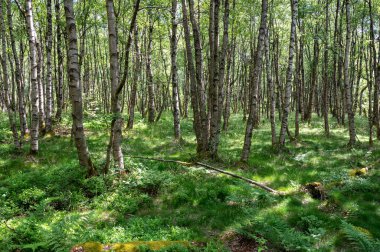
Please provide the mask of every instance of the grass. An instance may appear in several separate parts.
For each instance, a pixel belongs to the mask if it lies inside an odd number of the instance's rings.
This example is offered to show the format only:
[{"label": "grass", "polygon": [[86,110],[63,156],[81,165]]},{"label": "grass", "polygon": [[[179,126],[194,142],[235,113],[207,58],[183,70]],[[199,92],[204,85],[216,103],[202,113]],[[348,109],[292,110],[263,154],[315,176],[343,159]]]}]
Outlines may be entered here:
[{"label": "grass", "polygon": [[[301,125],[301,140],[297,143],[287,143],[287,152],[279,153],[271,147],[270,128],[267,119],[262,121],[259,129],[255,130],[248,167],[243,169],[236,165],[239,159],[244,133],[244,125],[240,115],[232,115],[229,131],[222,134],[219,150],[221,160],[215,165],[266,184],[287,194],[287,196],[274,196],[236,180],[197,168],[188,168],[173,164],[128,158],[134,155],[175,159],[187,161],[195,157],[195,141],[191,120],[182,120],[181,125],[183,140],[180,144],[173,141],[172,118],[168,111],[159,122],[149,126],[141,117],[137,116],[134,129],[124,132],[123,148],[126,166],[130,171],[130,176],[121,178],[114,174],[86,179],[84,170],[79,167],[74,146],[69,136],[70,119],[66,117],[60,127],[60,133],[40,139],[40,153],[34,158],[27,155],[28,146],[24,147],[22,156],[13,152],[10,135],[4,115],[0,115],[0,218],[0,250],[11,251],[22,247],[26,251],[66,251],[75,244],[91,241],[106,243],[161,240],[201,241],[207,244],[203,251],[222,251],[222,237],[231,232],[241,235],[255,242],[256,249],[275,251],[377,251],[380,235],[380,181],[378,160],[380,156],[379,142],[369,149],[366,118],[357,118],[359,144],[352,149],[347,149],[348,136],[347,129],[340,126],[331,118],[331,137],[325,137],[323,133],[323,121],[315,116],[311,123]],[[97,167],[103,167],[108,137],[108,118],[98,115],[87,114],[85,119],[90,152]],[[314,199],[300,189],[309,182],[321,182],[328,195],[326,200]],[[372,167],[364,176],[349,176],[350,169]]]}]

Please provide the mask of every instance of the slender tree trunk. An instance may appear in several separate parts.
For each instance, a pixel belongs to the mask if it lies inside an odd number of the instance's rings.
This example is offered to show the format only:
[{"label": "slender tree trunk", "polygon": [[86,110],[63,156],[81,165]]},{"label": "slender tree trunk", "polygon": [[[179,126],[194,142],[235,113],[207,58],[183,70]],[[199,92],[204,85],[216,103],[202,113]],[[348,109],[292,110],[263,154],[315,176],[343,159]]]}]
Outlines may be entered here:
[{"label": "slender tree trunk", "polygon": [[39,40],[37,36],[36,38],[37,58],[37,78],[39,97],[39,129],[43,136],[46,132],[45,121],[45,93],[43,79],[43,58],[42,45]]},{"label": "slender tree trunk", "polygon": [[133,80],[132,84],[130,97],[129,112],[129,116],[127,126],[128,130],[133,128],[134,120],[134,116],[135,108],[137,100],[137,88],[141,67],[140,54],[138,44],[138,32],[137,25],[134,30],[135,30],[134,35],[134,46],[135,52],[134,63],[134,67]]},{"label": "slender tree trunk", "polygon": [[333,46],[334,50],[333,61],[333,88],[332,92],[333,104],[333,108],[332,112],[333,116],[337,118],[338,123],[340,123],[338,108],[338,77],[337,66],[339,57],[338,54],[338,21],[340,5],[340,0],[337,0],[336,7],[335,15],[334,28]]},{"label": "slender tree trunk", "polygon": [[147,55],[146,66],[146,70],[148,93],[148,122],[152,124],[155,120],[155,98],[154,100],[155,93],[153,80],[153,76],[151,67],[152,55],[152,50],[153,28],[153,18],[151,17],[152,13],[149,13],[149,20],[148,39],[147,50],[146,57]]},{"label": "slender tree trunk", "polygon": [[179,93],[178,80],[177,61],[176,63],[177,57],[177,28],[178,24],[176,16],[177,14],[177,0],[172,0],[171,19],[172,28],[172,32],[170,40],[171,58],[171,70],[172,92],[172,100],[174,124],[174,135],[176,140],[179,140],[181,137],[180,128],[180,124]]},{"label": "slender tree trunk", "polygon": [[[231,114],[231,103],[233,87],[235,80],[235,48],[236,42],[235,29],[234,22],[232,19],[231,37],[231,41],[229,47],[227,51],[227,72],[225,84],[225,104],[223,114],[223,130],[226,131],[228,130],[230,114]],[[233,10],[235,10],[235,0],[233,2]]]},{"label": "slender tree trunk", "polygon": [[224,83],[225,61],[226,54],[228,43],[229,7],[229,1],[225,0],[224,13],[223,21],[224,25],[223,38],[221,51],[219,53],[219,42],[218,38],[219,34],[219,0],[212,0],[210,8],[210,25],[209,29],[210,37],[210,52],[209,75],[209,94],[210,114],[210,132],[208,148],[208,154],[213,159],[217,159],[217,154],[221,128],[221,120],[223,100],[223,87]]},{"label": "slender tree trunk", "polygon": [[72,106],[72,114],[75,144],[78,152],[79,163],[87,169],[88,176],[93,176],[98,174],[91,160],[84,132],[83,119],[82,90],[80,82],[79,74],[78,57],[77,36],[74,12],[73,4],[73,0],[64,0],[66,23],[66,29],[67,43],[69,48],[68,53],[68,64],[69,90],[69,94]]},{"label": "slender tree trunk", "polygon": [[9,86],[9,82],[7,64],[7,55],[6,50],[7,52],[6,37],[6,30],[4,18],[3,4],[3,0],[0,0],[0,15],[1,37],[1,62],[3,74],[3,92],[6,109],[8,114],[9,122],[13,137],[14,147],[19,150],[21,147],[15,120],[15,113],[12,104],[10,100]]},{"label": "slender tree trunk", "polygon": [[219,43],[219,14],[220,0],[211,0],[210,3],[209,26],[209,47],[210,55],[209,53],[208,72],[208,79],[209,95],[208,99],[210,124],[210,131],[208,147],[208,153],[211,157],[213,151],[215,151],[211,149],[214,147],[217,135],[218,119],[218,112],[219,106],[218,106],[219,70],[218,65],[219,55],[218,51]]},{"label": "slender tree trunk", "polygon": [[345,102],[343,76],[344,75],[343,70],[344,66],[343,45],[342,33],[343,34],[343,16],[344,11],[343,4],[340,10],[341,14],[339,20],[337,39],[338,51],[338,66],[337,73],[338,77],[337,84],[337,93],[336,102],[337,100],[338,122],[342,125],[346,124],[345,123]]},{"label": "slender tree trunk", "polygon": [[291,0],[292,19],[291,24],[290,40],[289,49],[289,57],[287,71],[286,79],[285,96],[285,101],[284,101],[282,117],[280,135],[279,142],[280,148],[285,148],[285,136],[288,126],[288,117],[290,110],[291,94],[292,86],[293,66],[294,50],[295,46],[296,26],[296,22],[298,14],[298,0]]},{"label": "slender tree trunk", "polygon": [[347,29],[346,36],[345,59],[344,66],[344,70],[345,90],[346,108],[348,116],[349,132],[350,139],[349,142],[349,146],[353,146],[356,142],[356,134],[355,127],[354,114],[352,108],[352,95],[351,88],[352,86],[350,81],[349,72],[350,59],[351,43],[351,27],[350,0],[346,0],[346,23],[347,21],[346,28]]},{"label": "slender tree trunk", "polygon": [[[366,67],[366,71],[368,78],[368,86],[367,84],[368,90],[368,118],[369,136],[369,145],[372,146],[373,146],[373,111],[372,106],[373,108],[372,89],[373,84],[371,70],[371,56],[372,48],[371,48],[368,53],[368,57],[366,61],[365,62]],[[364,88],[362,91],[363,92]]]},{"label": "slender tree trunk", "polygon": [[39,122],[39,85],[37,75],[38,75],[37,70],[37,37],[36,32],[34,26],[33,14],[32,9],[32,0],[26,0],[26,20],[29,39],[29,51],[31,74],[31,99],[32,113],[31,111],[32,116],[31,123],[31,151],[30,149],[31,154],[35,154],[38,152]]},{"label": "slender tree trunk", "polygon": [[[380,78],[380,64],[378,64],[378,62],[375,42],[374,25],[373,15],[372,10],[372,2],[373,1],[369,0],[368,5],[369,3],[370,25],[370,41],[372,57],[373,71],[375,76],[373,88],[374,89],[373,94],[373,111],[372,116],[373,124],[376,128],[377,134],[377,139],[380,140],[380,128],[379,107],[379,100]],[[379,46],[379,50],[380,52],[380,48]],[[379,59],[380,61],[380,56]]]},{"label": "slender tree trunk", "polygon": [[56,37],[57,35],[56,46],[57,58],[58,62],[57,69],[56,102],[56,109],[57,107],[55,118],[59,121],[61,121],[63,105],[63,56],[61,48],[62,45],[61,40],[61,26],[60,21],[61,23],[60,14],[60,0],[56,0],[55,4],[56,26]]},{"label": "slender tree trunk", "polygon": [[[114,160],[116,165],[120,172],[124,172],[124,158],[122,152],[121,144],[122,140],[122,134],[123,118],[121,114],[121,103],[119,93],[118,95],[117,90],[119,83],[119,71],[118,48],[118,40],[116,20],[114,9],[114,5],[113,0],[107,0],[106,4],[108,24],[109,46],[109,55],[111,87],[111,110],[113,117],[111,124],[110,143],[112,150]],[[107,169],[103,172],[108,173],[108,165],[106,165]]]},{"label": "slender tree trunk", "polygon": [[205,155],[208,150],[208,144],[210,132],[209,129],[209,121],[207,112],[206,99],[206,91],[205,86],[203,82],[203,68],[202,51],[201,38],[200,25],[197,21],[195,17],[194,4],[194,0],[189,0],[189,6],[190,20],[192,25],[194,45],[195,57],[195,62],[196,94],[194,94],[198,97],[198,108],[200,120],[199,130],[200,132],[200,145],[198,145],[197,150],[198,155]]},{"label": "slender tree trunk", "polygon": [[326,35],[325,35],[324,56],[324,76],[323,97],[323,105],[324,125],[325,135],[328,136],[330,135],[329,122],[329,75],[328,77],[329,55],[328,53],[329,47],[329,2],[330,0],[326,0],[325,9],[325,31]]},{"label": "slender tree trunk", "polygon": [[[190,79],[190,88],[191,104],[193,111],[193,128],[196,136],[197,144],[197,153],[202,154],[206,149],[205,141],[204,136],[205,134],[200,112],[200,107],[202,107],[200,104],[201,97],[198,96],[198,88],[196,75],[196,71],[194,65],[194,61],[192,51],[192,47],[190,39],[190,30],[188,20],[188,13],[186,4],[186,0],[182,0],[183,25],[184,29],[184,33],[186,48],[186,53],[187,65],[189,73]],[[201,46],[198,43],[197,46]]]},{"label": "slender tree trunk", "polygon": [[46,48],[46,68],[47,72],[46,81],[46,119],[45,117],[46,132],[50,132],[52,129],[52,121],[51,119],[53,110],[52,91],[52,65],[51,61],[52,55],[52,5],[51,0],[47,0],[47,18],[46,23],[47,21]]},{"label": "slender tree trunk", "polygon": [[188,113],[189,95],[189,84],[190,80],[189,72],[187,64],[186,48],[184,51],[184,58],[185,62],[184,71],[184,75],[183,94],[183,103],[182,114],[183,118],[188,118]]},{"label": "slender tree trunk", "polygon": [[[315,95],[317,90],[318,80],[318,73],[319,53],[319,38],[315,35],[314,41],[313,58],[311,78],[309,93],[309,97],[307,111],[305,119],[309,121],[310,122],[312,117],[313,109],[315,106]],[[319,30],[317,25],[315,29],[314,34],[318,34]]]},{"label": "slender tree trunk", "polygon": [[[298,44],[298,40],[297,36],[295,36],[295,41],[296,61],[295,66],[296,68],[294,77],[295,91],[295,137],[293,138],[297,139],[299,138],[300,130],[299,123],[299,119],[301,104],[301,99],[302,101],[301,94],[301,57],[303,57],[304,56],[300,54],[300,50]],[[300,40],[303,38],[298,39]]]},{"label": "slender tree trunk", "polygon": [[249,108],[249,113],[247,122],[246,127],[243,147],[241,155],[241,162],[247,162],[249,156],[251,145],[252,137],[252,133],[254,125],[255,116],[255,112],[257,108],[257,97],[254,97],[255,93],[257,96],[257,92],[254,91],[253,88],[256,89],[259,85],[260,79],[260,75],[262,68],[262,61],[264,49],[266,33],[267,21],[267,12],[268,4],[267,0],[262,0],[261,20],[258,37],[257,48],[255,55],[253,74],[253,79],[250,86],[251,90],[251,94]]},{"label": "slender tree trunk", "polygon": [[270,37],[269,30],[268,28],[266,32],[265,47],[265,54],[266,70],[267,78],[268,90],[269,98],[270,116],[272,144],[273,148],[276,144],[276,134],[275,113],[276,103],[275,99],[274,86],[273,84],[270,60],[270,48],[269,41]]},{"label": "slender tree trunk", "polygon": [[190,14],[190,20],[192,24],[193,32],[195,55],[196,68],[194,65],[194,61],[192,53],[192,48],[190,38],[190,30],[188,22],[188,17],[186,5],[186,1],[182,0],[183,20],[185,39],[186,44],[187,62],[190,78],[190,85],[191,101],[194,117],[193,127],[196,134],[197,142],[197,154],[201,156],[206,155],[209,132],[208,125],[208,119],[205,100],[205,89],[202,76],[203,69],[202,62],[202,50],[200,36],[199,25],[195,18],[193,0],[189,0]]},{"label": "slender tree trunk", "polygon": [[13,32],[13,22],[11,8],[11,0],[7,0],[7,15],[9,31],[10,40],[12,51],[13,56],[15,64],[15,77],[17,89],[18,101],[18,105],[20,125],[21,134],[20,135],[20,145],[22,145],[22,141],[24,140],[24,136],[29,133],[26,115],[25,107],[24,92],[25,94],[23,79],[22,74],[19,57],[18,56],[18,52],[16,48],[16,44]]},{"label": "slender tree trunk", "polygon": [[[300,17],[299,20],[299,32],[300,30],[299,45],[299,71],[298,75],[299,75],[299,103],[299,112],[301,115],[302,120],[305,120],[304,116],[305,110],[304,103],[305,105],[304,93],[305,95],[305,80],[304,75],[305,77],[304,70],[304,28],[303,21]],[[298,138],[298,136],[295,137]]]},{"label": "slender tree trunk", "polygon": [[276,88],[276,101],[277,103],[279,120],[281,120],[282,116],[283,107],[282,90],[282,86],[280,78],[279,61],[280,56],[279,43],[279,36],[280,35],[276,34],[274,44],[275,44],[274,49],[275,53],[274,54],[274,66],[275,70]]}]

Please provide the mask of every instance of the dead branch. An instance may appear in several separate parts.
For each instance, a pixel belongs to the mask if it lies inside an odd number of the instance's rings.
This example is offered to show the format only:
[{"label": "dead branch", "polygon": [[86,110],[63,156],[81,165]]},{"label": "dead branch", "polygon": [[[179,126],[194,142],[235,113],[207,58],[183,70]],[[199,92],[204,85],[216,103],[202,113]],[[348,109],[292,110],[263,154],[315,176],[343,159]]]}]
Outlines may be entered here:
[{"label": "dead branch", "polygon": [[173,163],[180,164],[180,165],[189,167],[192,166],[200,166],[206,169],[215,171],[244,181],[254,186],[256,186],[265,190],[271,193],[279,195],[282,194],[282,193],[269,187],[265,185],[242,176],[217,168],[214,167],[210,165],[199,162],[193,162],[193,163],[175,160],[166,159],[149,157],[137,156],[128,156],[126,157],[137,159],[142,159],[155,161]]}]

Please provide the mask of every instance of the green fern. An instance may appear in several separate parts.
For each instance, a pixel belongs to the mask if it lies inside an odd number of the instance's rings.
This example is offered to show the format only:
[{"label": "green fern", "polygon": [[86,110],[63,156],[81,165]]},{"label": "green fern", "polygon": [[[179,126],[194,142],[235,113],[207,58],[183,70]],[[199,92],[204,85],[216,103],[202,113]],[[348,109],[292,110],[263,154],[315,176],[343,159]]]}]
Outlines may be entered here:
[{"label": "green fern", "polygon": [[84,230],[86,230],[89,221],[87,216],[78,214],[73,214],[75,215],[70,215],[66,216],[60,221],[56,223],[53,227],[51,233],[47,239],[49,248],[53,251],[61,252],[66,251],[70,247],[75,244],[84,240],[86,240],[84,236]]},{"label": "green fern", "polygon": [[342,237],[345,241],[346,242],[348,242],[350,247],[353,248],[353,251],[357,251],[374,252],[380,251],[380,241],[378,240],[374,240],[370,232],[365,229],[360,227],[355,226],[349,223],[343,221],[341,225]]},{"label": "green fern", "polygon": [[250,225],[241,228],[236,231],[245,236],[252,238],[256,237],[257,234],[267,240],[270,244],[278,249],[288,251],[308,251],[312,245],[309,237],[297,231],[291,227],[282,219],[270,216],[267,216],[267,218],[258,218],[254,219]]}]

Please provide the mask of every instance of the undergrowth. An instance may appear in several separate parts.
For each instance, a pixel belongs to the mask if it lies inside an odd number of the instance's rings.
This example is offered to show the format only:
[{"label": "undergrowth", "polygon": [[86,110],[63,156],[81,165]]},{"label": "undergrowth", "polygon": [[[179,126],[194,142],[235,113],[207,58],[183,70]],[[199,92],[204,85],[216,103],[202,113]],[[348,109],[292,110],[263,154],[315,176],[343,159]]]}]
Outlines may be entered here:
[{"label": "undergrowth", "polygon": [[[0,198],[0,251],[67,251],[76,244],[93,241],[105,244],[138,241],[168,240],[177,241],[193,241],[203,244],[199,247],[170,247],[164,251],[227,251],[222,236],[227,232],[233,232],[253,241],[258,251],[380,251],[380,224],[379,195],[380,185],[379,166],[376,162],[380,156],[379,142],[372,148],[368,148],[365,118],[358,118],[360,144],[351,150],[346,148],[347,131],[342,127],[332,123],[330,138],[324,137],[322,120],[315,118],[311,123],[302,125],[301,138],[297,143],[287,143],[288,151],[281,154],[272,149],[268,122],[264,120],[254,133],[251,155],[247,167],[237,166],[242,145],[244,126],[239,115],[232,116],[230,130],[222,134],[220,149],[220,162],[212,164],[267,184],[274,188],[287,193],[287,196],[274,196],[237,180],[198,168],[146,160],[127,158],[132,155],[161,157],[186,161],[195,157],[195,141],[190,120],[183,120],[181,125],[183,140],[180,144],[172,140],[172,117],[167,113],[155,124],[149,125],[140,116],[136,118],[135,129],[125,132],[123,144],[126,166],[131,172],[123,178],[114,173],[104,176],[85,178],[85,172],[78,164],[75,149],[69,135],[60,133],[40,139],[40,153],[34,158],[27,155],[28,146],[24,146],[22,156],[13,152],[5,117],[0,115]],[[107,125],[101,116],[92,115],[85,120],[90,151],[98,169],[104,164],[107,141]],[[324,200],[314,199],[301,188],[310,181],[322,183],[327,196]],[[350,169],[369,167],[368,173],[361,176],[350,176]],[[67,117],[60,126],[69,129],[71,120]],[[141,247],[139,251],[150,251],[145,247]]]}]

